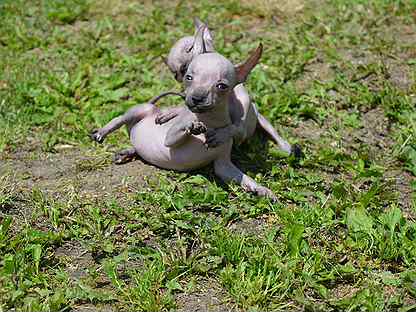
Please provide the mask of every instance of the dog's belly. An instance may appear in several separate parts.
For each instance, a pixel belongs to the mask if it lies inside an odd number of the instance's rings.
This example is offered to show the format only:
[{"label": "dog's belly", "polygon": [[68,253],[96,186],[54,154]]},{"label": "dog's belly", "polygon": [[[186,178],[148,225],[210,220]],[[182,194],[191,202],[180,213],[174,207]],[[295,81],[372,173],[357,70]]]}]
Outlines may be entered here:
[{"label": "dog's belly", "polygon": [[130,132],[130,139],[138,155],[148,162],[161,168],[185,171],[199,168],[204,166],[215,160],[220,153],[224,153],[231,142],[208,150],[204,145],[204,135],[194,136],[190,136],[188,140],[178,147],[166,147],[164,144],[167,133],[170,128],[175,121],[174,119],[162,125],[158,125],[154,123],[155,116],[151,115],[141,120],[140,122],[133,126]]}]

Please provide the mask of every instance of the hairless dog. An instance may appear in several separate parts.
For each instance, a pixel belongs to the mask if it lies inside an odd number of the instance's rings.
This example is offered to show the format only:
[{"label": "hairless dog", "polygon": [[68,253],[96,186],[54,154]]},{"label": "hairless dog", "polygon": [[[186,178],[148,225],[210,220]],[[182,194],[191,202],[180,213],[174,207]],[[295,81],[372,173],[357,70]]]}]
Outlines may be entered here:
[{"label": "hairless dog", "polygon": [[[213,129],[206,134],[207,138],[206,145],[209,147],[215,147],[225,142],[232,136],[235,144],[239,144],[243,142],[253,135],[257,127],[261,128],[281,149],[289,154],[293,154],[298,158],[301,154],[300,148],[296,145],[292,148],[289,143],[280,136],[268,120],[258,112],[255,105],[251,100],[247,91],[243,84],[238,84],[233,90],[230,98],[230,116],[233,123],[221,129]],[[186,36],[177,41],[171,49],[165,62],[174,75],[177,81],[182,82],[186,70],[193,57],[194,36]],[[206,51],[213,52],[214,48],[212,36],[206,25],[195,17],[194,22],[197,30],[204,28],[203,36],[202,36]],[[161,124],[173,118],[178,114],[177,110],[174,109],[162,112],[157,115],[155,122]]]},{"label": "hairless dog", "polygon": [[196,36],[192,51],[192,60],[188,67],[183,80],[185,91],[185,105],[176,110],[177,114],[175,118],[158,125],[154,122],[156,115],[160,113],[160,109],[151,103],[136,106],[124,115],[117,122],[112,121],[105,127],[97,131],[93,137],[97,141],[102,141],[107,134],[119,127],[120,120],[128,126],[130,139],[134,148],[125,152],[136,154],[148,162],[162,168],[184,171],[195,169],[213,163],[216,175],[226,182],[234,181],[238,183],[246,190],[275,200],[276,198],[272,191],[265,187],[258,184],[251,178],[240,171],[231,161],[231,153],[233,138],[229,136],[218,146],[207,149],[205,145],[208,133],[214,129],[222,129],[231,126],[231,120],[229,109],[234,88],[245,81],[248,75],[258,62],[262,53],[261,44],[252,55],[242,64],[235,66],[223,56],[214,52],[208,53],[203,39],[205,28],[201,27]]}]

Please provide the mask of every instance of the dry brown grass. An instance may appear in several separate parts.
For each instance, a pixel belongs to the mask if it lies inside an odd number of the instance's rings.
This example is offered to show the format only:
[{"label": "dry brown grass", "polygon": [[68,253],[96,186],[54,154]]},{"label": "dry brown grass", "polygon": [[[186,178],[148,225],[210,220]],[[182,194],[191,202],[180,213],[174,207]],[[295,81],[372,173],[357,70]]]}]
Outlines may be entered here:
[{"label": "dry brown grass", "polygon": [[267,17],[272,16],[277,14],[280,15],[292,15],[297,13],[303,10],[308,1],[302,0],[241,0],[242,5],[248,9],[253,10],[256,14]]}]

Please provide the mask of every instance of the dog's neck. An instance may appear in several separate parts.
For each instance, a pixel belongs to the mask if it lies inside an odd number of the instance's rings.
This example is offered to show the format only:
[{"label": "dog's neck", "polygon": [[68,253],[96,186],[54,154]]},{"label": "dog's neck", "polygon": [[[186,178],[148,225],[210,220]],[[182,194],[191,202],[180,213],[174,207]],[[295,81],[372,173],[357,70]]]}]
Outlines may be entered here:
[{"label": "dog's neck", "polygon": [[202,113],[194,113],[197,119],[203,123],[208,128],[222,128],[232,124],[229,112],[228,102],[224,102],[226,103],[220,103],[211,111],[206,112]]}]

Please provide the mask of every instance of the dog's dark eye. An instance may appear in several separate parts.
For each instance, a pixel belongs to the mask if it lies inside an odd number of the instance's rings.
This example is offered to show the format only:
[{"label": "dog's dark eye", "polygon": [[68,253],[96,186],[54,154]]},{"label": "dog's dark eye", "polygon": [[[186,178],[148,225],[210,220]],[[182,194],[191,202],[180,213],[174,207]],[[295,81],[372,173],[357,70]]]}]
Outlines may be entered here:
[{"label": "dog's dark eye", "polygon": [[187,66],[188,68],[187,64],[183,64],[182,66],[181,64],[180,70],[180,74],[181,72],[182,76],[184,76],[187,70]]},{"label": "dog's dark eye", "polygon": [[185,80],[190,81],[194,80],[192,79],[194,78],[190,75],[186,75],[185,78]]},{"label": "dog's dark eye", "polygon": [[228,89],[228,85],[227,85],[223,83],[218,83],[216,87],[221,90],[225,90]]}]

